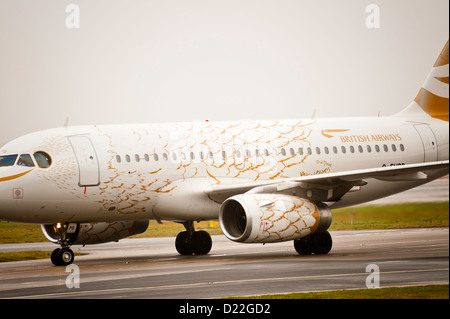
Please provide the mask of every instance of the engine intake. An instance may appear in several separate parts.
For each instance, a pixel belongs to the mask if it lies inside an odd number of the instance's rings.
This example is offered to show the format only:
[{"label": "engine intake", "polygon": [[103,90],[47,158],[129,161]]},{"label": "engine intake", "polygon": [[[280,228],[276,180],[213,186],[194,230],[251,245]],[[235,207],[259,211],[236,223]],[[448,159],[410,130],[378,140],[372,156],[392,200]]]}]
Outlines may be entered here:
[{"label": "engine intake", "polygon": [[220,209],[219,220],[224,234],[231,240],[239,242],[254,243],[263,243],[276,242],[299,239],[316,232],[322,232],[327,230],[331,223],[331,212],[327,205],[320,202],[316,203],[309,200],[298,197],[278,194],[244,194],[231,197],[224,201]]}]

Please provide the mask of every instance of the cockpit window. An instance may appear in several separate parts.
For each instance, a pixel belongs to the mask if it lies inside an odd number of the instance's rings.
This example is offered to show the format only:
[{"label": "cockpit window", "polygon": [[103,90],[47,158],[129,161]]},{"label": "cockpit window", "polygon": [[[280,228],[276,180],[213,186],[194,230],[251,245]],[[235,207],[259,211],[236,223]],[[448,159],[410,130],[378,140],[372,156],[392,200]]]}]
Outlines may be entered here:
[{"label": "cockpit window", "polygon": [[40,168],[48,168],[51,164],[52,163],[51,158],[48,154],[42,151],[39,151],[34,153],[34,158],[35,158],[37,163]]},{"label": "cockpit window", "polygon": [[30,167],[34,167],[35,166],[31,157],[29,154],[21,154],[17,163],[17,165]]},{"label": "cockpit window", "polygon": [[16,155],[4,155],[0,156],[0,167],[13,166],[17,158],[18,154],[14,154]]}]

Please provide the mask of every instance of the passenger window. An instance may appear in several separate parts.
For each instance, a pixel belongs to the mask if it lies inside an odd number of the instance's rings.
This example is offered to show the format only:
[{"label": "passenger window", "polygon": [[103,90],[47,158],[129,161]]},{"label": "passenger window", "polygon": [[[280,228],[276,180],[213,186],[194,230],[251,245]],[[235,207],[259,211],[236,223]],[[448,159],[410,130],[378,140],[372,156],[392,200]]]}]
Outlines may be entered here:
[{"label": "passenger window", "polygon": [[136,162],[140,162],[140,156],[137,154],[135,154],[135,160]]},{"label": "passenger window", "polygon": [[265,156],[269,156],[269,151],[266,149],[264,149],[264,154]]},{"label": "passenger window", "polygon": [[343,154],[347,153],[346,152],[346,150],[345,146],[342,146],[341,149]]},{"label": "passenger window", "polygon": [[175,152],[173,153],[172,154],[172,158],[173,160],[177,160],[177,156]]},{"label": "passenger window", "polygon": [[358,147],[358,151],[361,153],[363,153],[363,148],[360,144]]},{"label": "passenger window", "polygon": [[329,154],[329,150],[328,147],[325,146],[324,148],[325,154]]},{"label": "passenger window", "polygon": [[355,152],[354,146],[351,145],[349,148],[350,148],[350,152],[353,153]]},{"label": "passenger window", "polygon": [[29,154],[21,154],[17,163],[17,165],[30,167],[34,167],[35,166],[31,157]]},{"label": "passenger window", "polygon": [[117,163],[121,163],[121,159],[120,155],[116,155],[116,159]]},{"label": "passenger window", "polygon": [[310,156],[312,153],[312,151],[310,147],[307,148],[307,152]]},{"label": "passenger window", "polygon": [[379,145],[375,145],[375,148],[376,152],[380,152],[380,148]]},{"label": "passenger window", "polygon": [[194,152],[191,152],[190,155],[191,160],[194,160],[195,158]]},{"label": "passenger window", "polygon": [[222,151],[222,158],[225,159],[226,159],[227,156],[226,151]]},{"label": "passenger window", "polygon": [[163,153],[163,157],[164,161],[167,161],[168,159],[168,154],[167,153]]},{"label": "passenger window", "polygon": [[281,153],[284,157],[286,154],[286,150],[283,148],[281,148]]},{"label": "passenger window", "polygon": [[371,146],[369,145],[367,145],[367,150],[370,154],[371,150]]},{"label": "passenger window", "polygon": [[405,149],[403,144],[400,144],[400,150],[402,151],[406,150]]},{"label": "passenger window", "polygon": [[10,155],[0,156],[0,167],[11,166],[13,166],[17,158],[18,154],[14,154],[16,155]]},{"label": "passenger window", "polygon": [[42,151],[39,151],[34,153],[34,157],[37,163],[40,168],[48,168],[51,164],[52,163],[51,158],[48,154]]},{"label": "passenger window", "polygon": [[388,147],[385,143],[383,146],[384,151],[387,152],[388,152]]},{"label": "passenger window", "polygon": [[158,154],[155,153],[153,156],[154,160],[157,161],[159,160]]},{"label": "passenger window", "polygon": [[149,160],[149,155],[148,154],[144,154],[144,158],[147,163]]},{"label": "passenger window", "polygon": [[337,154],[338,152],[337,147],[335,146],[333,146],[333,153]]},{"label": "passenger window", "polygon": [[131,160],[129,155],[127,153],[125,156],[126,162],[128,162],[128,164]]},{"label": "passenger window", "polygon": [[302,155],[303,155],[303,148],[299,148],[299,154]]},{"label": "passenger window", "polygon": [[291,156],[295,155],[295,152],[293,148],[290,148],[290,152]]},{"label": "passenger window", "polygon": [[316,147],[316,152],[319,156],[321,152],[319,147]]},{"label": "passenger window", "polygon": [[395,144],[392,144],[392,149],[395,153],[396,152],[396,148]]}]

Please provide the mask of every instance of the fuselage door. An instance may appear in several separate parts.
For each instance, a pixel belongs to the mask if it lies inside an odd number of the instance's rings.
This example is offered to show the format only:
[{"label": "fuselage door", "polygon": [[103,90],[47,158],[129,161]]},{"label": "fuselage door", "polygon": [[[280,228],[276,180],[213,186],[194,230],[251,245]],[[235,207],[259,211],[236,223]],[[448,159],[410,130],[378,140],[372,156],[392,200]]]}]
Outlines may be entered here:
[{"label": "fuselage door", "polygon": [[73,149],[75,156],[77,160],[79,171],[79,187],[95,186],[99,186],[100,182],[99,166],[96,152],[92,143],[88,136],[79,135],[68,137]]},{"label": "fuselage door", "polygon": [[417,124],[419,125],[414,125],[414,126],[420,137],[421,138],[424,150],[424,162],[437,161],[438,157],[438,148],[435,136],[429,125],[423,124]]}]

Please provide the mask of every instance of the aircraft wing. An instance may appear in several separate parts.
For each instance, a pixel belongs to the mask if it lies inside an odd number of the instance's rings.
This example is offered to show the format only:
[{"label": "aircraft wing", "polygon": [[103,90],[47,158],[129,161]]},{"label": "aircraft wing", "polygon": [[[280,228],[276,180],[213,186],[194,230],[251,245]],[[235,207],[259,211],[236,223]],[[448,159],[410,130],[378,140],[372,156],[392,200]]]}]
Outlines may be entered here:
[{"label": "aircraft wing", "polygon": [[232,196],[244,193],[276,193],[287,194],[310,199],[316,201],[330,202],[339,200],[345,194],[350,191],[358,190],[368,183],[365,179],[372,178],[387,181],[416,181],[428,179],[427,171],[434,170],[449,169],[449,160],[432,162],[411,164],[397,166],[381,167],[366,169],[345,171],[341,172],[304,176],[286,179],[242,182],[238,183],[224,183],[213,185],[206,193],[211,199],[219,203]]}]

